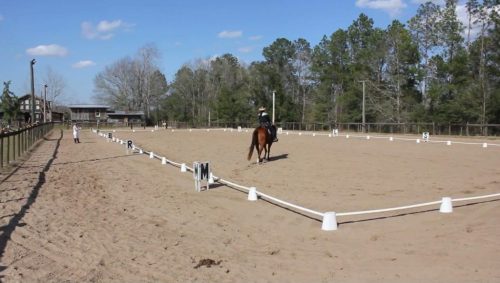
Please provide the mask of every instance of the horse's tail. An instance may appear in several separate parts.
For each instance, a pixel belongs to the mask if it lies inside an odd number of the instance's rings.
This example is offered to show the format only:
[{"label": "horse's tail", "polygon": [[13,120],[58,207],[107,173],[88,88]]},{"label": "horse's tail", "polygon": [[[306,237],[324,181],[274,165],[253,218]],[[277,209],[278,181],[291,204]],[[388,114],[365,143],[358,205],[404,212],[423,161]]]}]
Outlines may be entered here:
[{"label": "horse's tail", "polygon": [[257,143],[258,136],[258,132],[257,129],[255,129],[252,136],[252,141],[250,146],[249,151],[247,158],[247,160],[250,160],[252,156],[254,148]]}]

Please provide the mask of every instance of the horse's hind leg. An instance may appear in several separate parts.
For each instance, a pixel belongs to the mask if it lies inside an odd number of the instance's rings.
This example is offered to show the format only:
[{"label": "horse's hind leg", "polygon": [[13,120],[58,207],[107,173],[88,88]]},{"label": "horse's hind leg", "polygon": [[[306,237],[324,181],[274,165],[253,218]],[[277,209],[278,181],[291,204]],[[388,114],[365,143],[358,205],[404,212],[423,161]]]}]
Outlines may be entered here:
[{"label": "horse's hind leg", "polygon": [[267,155],[267,161],[270,161],[270,154],[271,144],[269,144],[266,151]]},{"label": "horse's hind leg", "polygon": [[262,153],[262,147],[261,149],[260,145],[256,146],[257,148],[257,164],[260,164],[262,161],[261,155]]}]

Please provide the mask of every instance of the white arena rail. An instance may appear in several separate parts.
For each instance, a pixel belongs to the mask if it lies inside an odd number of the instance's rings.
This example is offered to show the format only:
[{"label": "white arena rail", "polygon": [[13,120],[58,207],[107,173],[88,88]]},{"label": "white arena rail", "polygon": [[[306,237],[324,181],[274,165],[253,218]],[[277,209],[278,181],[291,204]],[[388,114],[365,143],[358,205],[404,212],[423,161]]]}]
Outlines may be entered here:
[{"label": "white arena rail", "polygon": [[[389,212],[404,210],[415,208],[440,204],[440,208],[439,211],[443,213],[451,213],[453,209],[452,202],[457,202],[474,200],[497,197],[500,197],[500,193],[464,198],[459,198],[453,199],[449,197],[443,197],[442,200],[403,206],[380,209],[337,213],[334,211],[324,212],[320,212],[297,205],[287,202],[258,191],[253,187],[249,187],[237,184],[213,175],[214,180],[222,184],[248,192],[248,200],[257,200],[256,196],[258,196],[269,201],[276,203],[310,214],[322,217],[322,230],[328,231],[337,230],[338,226],[337,217],[347,216],[362,215]],[[166,163],[174,165],[172,166],[180,167],[182,172],[185,172],[186,170],[193,171],[193,168],[188,167],[183,163],[174,162],[156,154],[151,151],[147,151],[133,145],[133,150],[139,150],[139,153],[150,155],[150,158],[155,158],[161,160]],[[360,136],[353,136],[351,137],[370,139],[371,137],[376,138],[388,138],[386,137]],[[124,140],[113,137],[113,141],[124,145]],[[92,128],[92,132],[96,133],[102,137],[107,138],[106,134],[101,134]],[[409,139],[397,138],[401,140],[415,140],[413,139]],[[463,143],[466,144],[485,144],[481,143]],[[450,143],[446,141],[433,141],[436,142],[445,142]],[[349,139],[349,134],[345,136]],[[490,145],[498,145],[496,144],[487,144]],[[250,195],[255,194],[254,197]],[[198,130],[205,131],[200,129]]]}]

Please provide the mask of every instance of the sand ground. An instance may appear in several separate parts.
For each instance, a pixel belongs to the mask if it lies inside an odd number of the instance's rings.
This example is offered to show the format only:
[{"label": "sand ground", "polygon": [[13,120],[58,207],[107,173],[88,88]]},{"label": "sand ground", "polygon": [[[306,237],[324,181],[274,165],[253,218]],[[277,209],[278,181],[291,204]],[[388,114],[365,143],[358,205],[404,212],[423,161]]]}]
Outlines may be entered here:
[{"label": "sand ground", "polygon": [[[451,214],[438,213],[439,205],[378,214],[338,217],[338,231],[322,231],[320,218],[284,208],[263,200],[249,202],[245,193],[217,183],[210,191],[195,192],[192,175],[144,155],[127,153],[124,146],[108,142],[87,129],[82,132],[81,144],[74,144],[69,131],[55,131],[12,171],[2,173],[0,181],[0,281],[11,282],[312,282],[500,282],[500,197],[456,203]],[[500,193],[500,147],[456,144],[452,145],[371,139],[283,134],[271,150],[271,161],[260,165],[246,160],[251,134],[225,131],[148,131],[118,131],[113,134],[124,139],[132,139],[136,145],[177,162],[210,161],[215,175],[244,186],[252,186],[269,195],[320,212],[334,211],[338,213],[400,206],[439,200],[446,196],[457,198]]]}]

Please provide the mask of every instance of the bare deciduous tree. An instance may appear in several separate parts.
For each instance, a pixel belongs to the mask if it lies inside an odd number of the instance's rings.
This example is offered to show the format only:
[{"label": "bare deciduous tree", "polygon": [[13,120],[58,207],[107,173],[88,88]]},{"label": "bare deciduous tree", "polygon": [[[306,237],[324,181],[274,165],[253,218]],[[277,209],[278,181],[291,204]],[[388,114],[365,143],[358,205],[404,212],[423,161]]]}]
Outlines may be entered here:
[{"label": "bare deciduous tree", "polygon": [[[151,109],[158,100],[159,96],[164,95],[166,91],[166,81],[164,77],[158,74],[159,70],[157,66],[157,62],[160,57],[158,49],[153,45],[147,45],[140,49],[134,58],[127,57],[120,60],[105,68],[105,70],[97,75],[94,80],[95,89],[94,91],[96,95],[94,97],[97,101],[105,103],[118,109],[133,110],[143,110],[147,119],[151,118]],[[160,83],[154,80],[162,80]]]},{"label": "bare deciduous tree", "polygon": [[43,84],[47,86],[47,100],[52,102],[53,105],[57,105],[58,100],[65,95],[66,82],[63,76],[55,71],[49,66],[46,71],[45,75],[43,79]]}]

